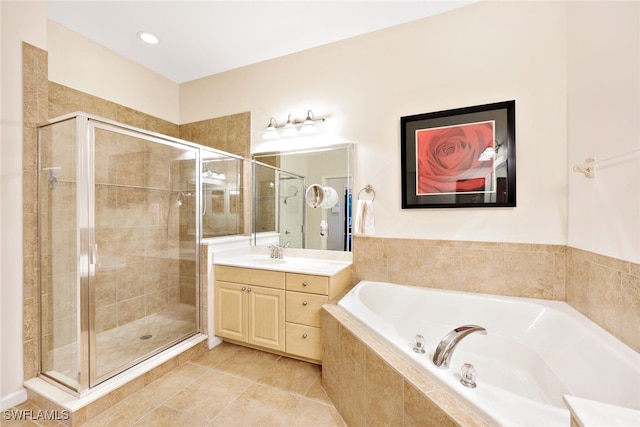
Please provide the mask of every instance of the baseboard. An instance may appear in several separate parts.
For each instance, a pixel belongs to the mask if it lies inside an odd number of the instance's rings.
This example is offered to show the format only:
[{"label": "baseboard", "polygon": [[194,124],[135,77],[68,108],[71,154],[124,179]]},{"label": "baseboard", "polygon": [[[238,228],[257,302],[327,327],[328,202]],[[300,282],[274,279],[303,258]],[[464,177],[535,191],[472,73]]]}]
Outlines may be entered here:
[{"label": "baseboard", "polygon": [[25,388],[21,387],[19,390],[6,396],[3,396],[0,402],[0,407],[2,411],[6,410],[10,408],[18,405],[25,402],[27,399],[27,392]]}]

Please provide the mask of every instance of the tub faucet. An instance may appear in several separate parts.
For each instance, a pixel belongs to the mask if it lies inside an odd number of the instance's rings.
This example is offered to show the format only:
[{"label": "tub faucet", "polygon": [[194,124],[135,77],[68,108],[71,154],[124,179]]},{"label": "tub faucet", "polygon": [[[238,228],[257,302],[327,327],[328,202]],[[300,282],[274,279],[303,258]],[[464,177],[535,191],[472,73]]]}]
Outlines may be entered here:
[{"label": "tub faucet", "polygon": [[448,369],[450,359],[456,347],[463,338],[472,333],[479,332],[484,335],[488,334],[485,328],[475,325],[463,325],[452,330],[441,340],[436,349],[433,358],[433,363],[438,367],[442,369]]}]

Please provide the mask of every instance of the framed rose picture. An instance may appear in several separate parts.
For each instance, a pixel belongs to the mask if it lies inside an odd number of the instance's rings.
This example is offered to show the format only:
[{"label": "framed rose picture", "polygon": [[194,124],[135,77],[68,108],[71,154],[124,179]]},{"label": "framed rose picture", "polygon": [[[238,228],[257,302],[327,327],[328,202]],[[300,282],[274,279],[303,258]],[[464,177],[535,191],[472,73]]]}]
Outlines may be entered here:
[{"label": "framed rose picture", "polygon": [[515,104],[515,100],[401,117],[402,209],[423,208],[478,207],[516,207]]}]

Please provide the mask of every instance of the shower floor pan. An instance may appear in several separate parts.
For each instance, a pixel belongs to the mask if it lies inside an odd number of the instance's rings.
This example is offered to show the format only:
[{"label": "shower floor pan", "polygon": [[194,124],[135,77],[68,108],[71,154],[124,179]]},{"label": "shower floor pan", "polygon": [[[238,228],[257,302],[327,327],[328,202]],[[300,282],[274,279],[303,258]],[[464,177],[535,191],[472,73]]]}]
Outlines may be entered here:
[{"label": "shower floor pan", "polygon": [[[175,341],[195,331],[195,306],[186,304],[177,304],[170,308],[119,327],[104,331],[96,334],[96,344],[98,351],[96,363],[98,369],[97,376],[102,376],[146,355],[167,344]],[[72,343],[52,350],[55,363],[55,372],[48,372],[47,374],[56,377],[60,376],[73,378],[77,375],[75,359],[78,351],[76,343]]]}]

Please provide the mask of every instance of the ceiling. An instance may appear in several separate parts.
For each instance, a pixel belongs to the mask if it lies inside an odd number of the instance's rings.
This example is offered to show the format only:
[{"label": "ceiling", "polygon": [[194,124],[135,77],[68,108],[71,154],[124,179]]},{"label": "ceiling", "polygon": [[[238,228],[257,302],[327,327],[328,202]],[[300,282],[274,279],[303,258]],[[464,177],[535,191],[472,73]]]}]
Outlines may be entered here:
[{"label": "ceiling", "polygon": [[[416,0],[412,1],[390,0],[307,1],[301,0],[279,1],[260,0],[192,1],[179,0],[167,1],[97,1],[93,0],[73,1],[48,0],[47,13],[50,19],[177,83],[181,83],[296,52],[437,14],[472,3],[479,0]],[[161,39],[158,45],[148,45],[136,37],[139,31],[149,31]]]}]

